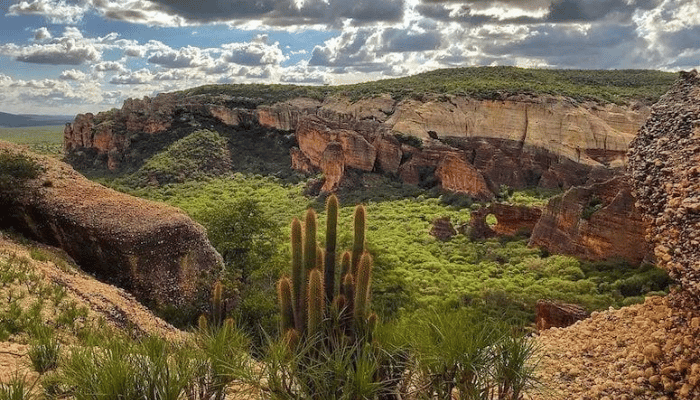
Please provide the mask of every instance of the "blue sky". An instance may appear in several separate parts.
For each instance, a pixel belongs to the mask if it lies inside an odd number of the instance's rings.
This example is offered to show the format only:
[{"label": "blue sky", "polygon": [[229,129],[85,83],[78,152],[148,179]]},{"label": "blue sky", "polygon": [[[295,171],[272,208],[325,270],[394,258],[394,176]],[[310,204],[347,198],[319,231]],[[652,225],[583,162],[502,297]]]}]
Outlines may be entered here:
[{"label": "blue sky", "polygon": [[408,75],[439,68],[488,65],[510,65],[546,68],[687,70],[700,67],[700,2],[693,0],[236,0],[0,0],[0,111],[16,113],[67,114],[94,112],[120,106],[125,99],[213,83],[264,83],[341,84]]}]

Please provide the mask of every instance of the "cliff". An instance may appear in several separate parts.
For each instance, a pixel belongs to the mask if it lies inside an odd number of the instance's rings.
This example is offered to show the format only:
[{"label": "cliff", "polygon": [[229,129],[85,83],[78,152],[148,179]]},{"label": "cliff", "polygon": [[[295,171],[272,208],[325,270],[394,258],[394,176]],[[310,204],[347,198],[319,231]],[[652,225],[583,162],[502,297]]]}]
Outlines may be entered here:
[{"label": "cliff", "polygon": [[329,142],[338,141],[342,144],[345,167],[397,175],[407,183],[433,180],[449,190],[473,193],[477,197],[488,198],[504,184],[514,188],[534,187],[568,187],[611,177],[626,165],[626,147],[649,113],[649,108],[641,104],[621,105],[578,102],[566,97],[545,95],[508,95],[499,100],[485,100],[456,95],[424,96],[420,99],[395,100],[387,94],[356,100],[342,94],[329,95],[320,100],[302,97],[264,105],[253,100],[223,95],[192,95],[184,93],[170,93],[140,100],[127,100],[122,109],[96,114],[80,114],[65,130],[65,146],[70,160],[83,159],[82,165],[99,165],[114,170],[140,160],[134,154],[143,155],[144,143],[172,142],[191,132],[173,135],[177,127],[252,130],[276,132],[279,139],[287,132],[294,132],[299,151],[291,150],[294,166],[304,171],[321,169],[321,156]]},{"label": "cliff", "polygon": [[20,147],[0,141],[0,154],[22,155],[38,165],[42,172],[34,179],[28,179],[20,190],[0,189],[0,207],[4,210],[0,217],[0,228],[11,227],[40,242],[61,248],[85,270],[108,282],[126,289],[135,295],[139,300],[158,305],[191,303],[209,288],[222,263],[221,258],[208,241],[203,228],[178,209],[162,204],[133,197],[107,188],[88,180],[67,165],[51,158],[32,154]]},{"label": "cliff", "polygon": [[631,188],[626,176],[619,176],[608,181],[584,187],[573,187],[562,195],[552,198],[535,226],[528,245],[545,248],[552,253],[564,253],[591,260],[602,260],[615,257],[624,259],[633,265],[639,265],[643,260],[652,258],[651,249],[645,239],[647,226],[640,212],[634,205],[635,201],[631,194]]}]

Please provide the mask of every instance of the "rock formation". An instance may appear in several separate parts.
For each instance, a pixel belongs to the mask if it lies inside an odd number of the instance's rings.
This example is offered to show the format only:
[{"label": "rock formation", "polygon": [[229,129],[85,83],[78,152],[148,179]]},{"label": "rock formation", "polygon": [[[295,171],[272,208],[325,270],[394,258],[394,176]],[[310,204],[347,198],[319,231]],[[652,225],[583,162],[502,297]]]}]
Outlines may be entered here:
[{"label": "rock formation", "polygon": [[432,226],[429,234],[442,241],[448,240],[457,234],[457,232],[452,224],[449,216],[441,217],[436,219],[432,222]]},{"label": "rock formation", "polygon": [[[470,228],[470,237],[477,239],[482,239],[502,235],[521,235],[530,236],[534,228],[542,215],[542,210],[536,207],[519,206],[500,203],[492,203],[490,205],[471,212],[471,216],[469,224]],[[497,222],[492,228],[486,223],[486,219],[490,214],[496,218]]]},{"label": "rock formation", "polygon": [[185,304],[194,300],[203,292],[207,292],[222,263],[221,258],[209,243],[203,228],[178,209],[162,204],[137,198],[111,190],[88,180],[63,163],[50,158],[34,155],[17,146],[0,141],[0,151],[15,154],[27,154],[45,169],[38,178],[27,182],[27,188],[13,193],[0,193],[0,227],[11,227],[41,242],[61,248],[74,259],[86,271],[130,291],[140,300],[156,305]]},{"label": "rock formation", "polygon": [[700,75],[695,71],[681,74],[679,81],[654,106],[650,117],[640,130],[636,139],[632,142],[629,155],[632,183],[638,207],[650,223],[649,239],[654,245],[654,251],[661,267],[667,270],[672,278],[679,282],[684,293],[688,294],[696,303],[700,304],[700,200]]},{"label": "rock formation", "polygon": [[[579,103],[562,97],[517,95],[504,97],[500,100],[483,100],[460,96],[426,96],[422,99],[393,100],[388,94],[354,101],[339,93],[320,100],[301,97],[269,105],[260,104],[259,100],[238,98],[222,95],[189,95],[182,93],[165,93],[149,99],[126,101],[121,109],[97,114],[81,114],[65,130],[65,146],[68,154],[87,153],[86,165],[92,165],[91,156],[99,164],[115,170],[130,159],[134,141],[163,141],[158,137],[183,124],[208,128],[209,121],[236,127],[258,126],[296,133],[301,152],[311,163],[306,165],[299,153],[293,155],[296,165],[304,171],[320,167],[320,159],[328,141],[338,141],[343,145],[346,168],[398,175],[406,182],[440,184],[447,190],[466,192],[486,200],[502,185],[518,188],[533,187],[570,187],[610,178],[624,167],[626,146],[650,111],[643,105],[626,106]],[[424,141],[423,150],[401,144],[393,135],[413,136]]]},{"label": "rock formation", "polygon": [[638,265],[651,255],[651,250],[645,239],[647,225],[643,221],[640,211],[635,207],[627,177],[621,176],[605,182],[583,187],[572,188],[563,194],[551,199],[532,233],[529,245],[544,248],[553,253],[563,253],[591,260],[602,260],[612,258],[621,258],[634,265]]},{"label": "rock formation", "polygon": [[536,305],[536,326],[538,331],[542,331],[554,327],[563,328],[571,325],[578,321],[585,319],[590,315],[579,305],[557,302],[549,300],[539,300]]}]

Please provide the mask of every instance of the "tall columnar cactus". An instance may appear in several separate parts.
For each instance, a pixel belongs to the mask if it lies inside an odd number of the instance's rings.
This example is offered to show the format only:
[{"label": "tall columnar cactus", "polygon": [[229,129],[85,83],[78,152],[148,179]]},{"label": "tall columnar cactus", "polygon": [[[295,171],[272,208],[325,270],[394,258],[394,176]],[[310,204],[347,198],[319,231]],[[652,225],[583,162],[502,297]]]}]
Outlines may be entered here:
[{"label": "tall columnar cactus", "polygon": [[295,318],[293,308],[293,300],[291,285],[289,278],[283,277],[278,283],[278,297],[280,302],[281,324],[281,331],[284,335],[288,330],[295,328],[294,322]]},{"label": "tall columnar cactus", "polygon": [[303,315],[305,292],[305,285],[306,273],[304,268],[303,257],[302,228],[301,222],[296,218],[294,218],[291,227],[291,246],[292,268],[292,293],[294,301],[292,304],[293,308],[295,326],[298,331],[302,331],[304,327],[300,324],[303,320]]},{"label": "tall columnar cactus", "polygon": [[[369,307],[372,261],[371,256],[364,250],[365,234],[365,209],[361,206],[356,207],[354,225],[354,242],[352,252],[347,251],[343,254],[341,263],[342,269],[340,284],[336,286],[336,250],[338,210],[338,203],[335,196],[330,196],[327,205],[328,221],[327,226],[325,251],[316,243],[317,221],[315,212],[311,209],[307,211],[303,230],[300,221],[295,218],[292,222],[291,240],[292,244],[292,278],[284,277],[278,282],[278,294],[281,313],[281,331],[289,343],[296,342],[305,337],[319,335],[326,338],[347,336],[351,341],[362,340],[370,340],[372,327],[376,324],[376,314],[370,315]],[[322,343],[350,343],[346,340],[323,340]]]},{"label": "tall columnar cactus", "polygon": [[322,324],[324,317],[324,292],[321,271],[318,269],[313,269],[309,274],[308,297],[307,303],[308,307],[307,313],[308,317],[308,332],[309,336],[316,336],[321,334]]},{"label": "tall columnar cactus", "polygon": [[223,320],[222,294],[222,283],[219,281],[217,281],[214,286],[213,290],[212,301],[212,321],[214,326],[219,327]]},{"label": "tall columnar cactus", "polygon": [[366,251],[362,256],[358,268],[356,278],[354,304],[354,319],[356,327],[364,328],[367,320],[369,307],[368,306],[370,294],[370,285],[372,266],[372,258]]},{"label": "tall columnar cactus", "polygon": [[361,205],[357,205],[354,214],[354,239],[352,253],[352,267],[353,275],[357,275],[357,270],[360,259],[364,251],[365,239],[365,221],[366,217],[365,208]]},{"label": "tall columnar cactus", "polygon": [[328,197],[326,204],[326,242],[324,266],[324,274],[325,296],[326,303],[330,304],[333,300],[335,288],[335,274],[336,254],[337,232],[338,208],[338,199],[334,194]]}]

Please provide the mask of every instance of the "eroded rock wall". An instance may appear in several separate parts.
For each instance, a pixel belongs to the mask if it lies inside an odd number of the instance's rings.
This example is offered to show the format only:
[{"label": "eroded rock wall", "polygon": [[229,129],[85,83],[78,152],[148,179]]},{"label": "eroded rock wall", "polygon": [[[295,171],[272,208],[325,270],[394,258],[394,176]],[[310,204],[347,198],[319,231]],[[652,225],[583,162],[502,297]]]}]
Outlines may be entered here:
[{"label": "eroded rock wall", "polygon": [[563,194],[550,200],[532,233],[529,245],[544,248],[553,253],[564,253],[591,260],[603,260],[613,258],[622,258],[634,265],[638,265],[647,258],[651,258],[651,249],[645,239],[647,226],[640,211],[635,207],[635,201],[631,194],[631,189],[627,176],[619,176],[608,181],[587,186],[571,188]]},{"label": "eroded rock wall", "polygon": [[62,248],[85,270],[100,278],[130,291],[141,301],[159,305],[192,303],[202,291],[208,291],[222,264],[221,257],[208,242],[203,228],[178,209],[162,204],[133,197],[107,188],[89,181],[66,164],[47,157],[34,155],[19,147],[0,141],[0,151],[16,154],[27,154],[44,168],[44,172],[36,179],[28,181],[24,189],[11,192],[0,192],[0,226],[14,228],[41,242]]},{"label": "eroded rock wall", "polygon": [[632,179],[633,193],[637,200],[637,205],[650,224],[648,239],[654,244],[654,251],[661,267],[667,270],[672,278],[679,282],[683,292],[700,305],[700,213],[700,76],[697,71],[683,73],[673,87],[653,106],[651,115],[631,144],[629,155],[629,168]]}]

